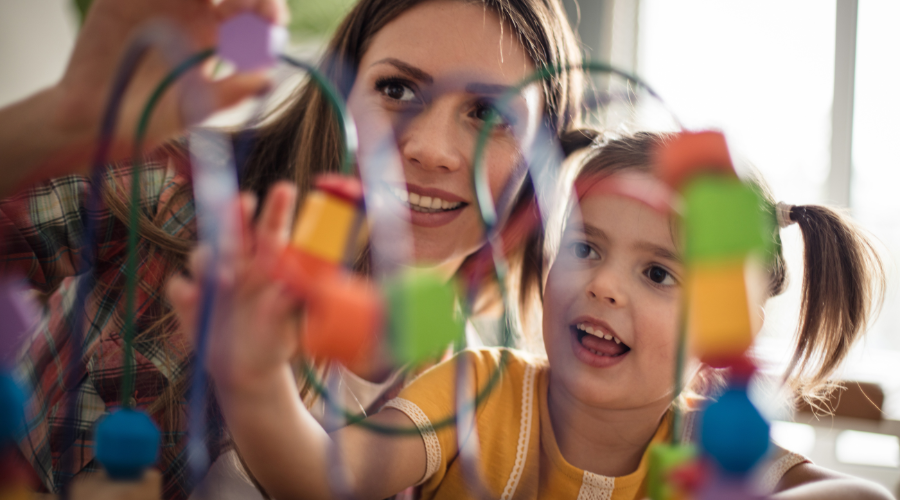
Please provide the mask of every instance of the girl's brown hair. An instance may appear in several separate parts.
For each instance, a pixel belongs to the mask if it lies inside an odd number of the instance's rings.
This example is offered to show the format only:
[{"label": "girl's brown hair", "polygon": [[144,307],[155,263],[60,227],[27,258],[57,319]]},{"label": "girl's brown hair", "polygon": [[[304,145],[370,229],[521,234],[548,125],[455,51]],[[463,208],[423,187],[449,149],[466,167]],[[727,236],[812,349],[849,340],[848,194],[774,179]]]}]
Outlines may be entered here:
[{"label": "girl's brown hair", "polygon": [[[833,386],[829,379],[861,335],[880,306],[885,289],[883,264],[873,243],[849,217],[834,209],[818,205],[802,205],[791,208],[790,217],[800,228],[804,243],[804,263],[801,312],[794,354],[784,375],[785,381],[795,394],[809,401],[821,399]],[[563,165],[560,182],[569,190],[577,179],[611,175],[618,171],[635,169],[652,173],[654,152],[672,138],[671,134],[643,132],[602,142],[598,133],[587,131],[568,133],[564,140],[581,137],[581,144],[592,139],[592,144],[569,157]],[[530,313],[532,317],[523,317],[523,323],[534,328],[534,308],[542,302],[541,291],[546,266],[552,256],[552,243],[536,231],[517,261],[520,277],[517,289],[517,301],[521,311]],[[787,288],[788,274],[780,242],[779,229],[774,235],[776,250],[768,266],[768,298],[781,294]],[[764,181],[756,174],[746,180],[757,186],[763,194],[765,208],[775,221],[776,203]]]},{"label": "girl's brown hair", "polygon": [[[236,135],[236,141],[251,139],[253,144],[245,162],[238,158],[242,173],[241,188],[255,192],[262,199],[271,185],[278,180],[294,180],[302,198],[309,190],[313,180],[319,173],[339,171],[342,159],[342,147],[338,121],[332,109],[317,85],[308,79],[293,95],[267,117],[264,125],[246,134]],[[576,65],[582,61],[575,38],[560,0],[459,0],[483,6],[498,14],[506,28],[511,28],[536,67]],[[354,73],[373,36],[387,24],[412,7],[432,0],[360,0],[346,16],[328,44],[320,69],[346,98],[354,82]],[[542,82],[545,119],[551,131],[559,133],[578,121],[582,91],[580,75],[576,72],[563,72]],[[172,272],[183,270],[186,257],[195,242],[165,232],[154,219],[145,214],[140,220],[138,229],[143,242],[149,244],[149,251],[162,253]],[[166,388],[164,394],[150,408],[151,413],[164,412],[166,421],[160,423],[166,429],[180,429],[183,412],[178,409],[178,403],[183,397],[189,370],[171,370],[184,374]],[[108,207],[119,220],[127,225],[129,200],[122,194],[129,191],[120,187],[104,194]],[[175,332],[173,312],[161,312],[151,327],[141,334],[146,337],[161,337]],[[186,161],[187,155],[182,145],[168,145],[170,155]],[[520,203],[530,195],[527,184],[517,197]],[[190,196],[189,188],[181,196]]]}]

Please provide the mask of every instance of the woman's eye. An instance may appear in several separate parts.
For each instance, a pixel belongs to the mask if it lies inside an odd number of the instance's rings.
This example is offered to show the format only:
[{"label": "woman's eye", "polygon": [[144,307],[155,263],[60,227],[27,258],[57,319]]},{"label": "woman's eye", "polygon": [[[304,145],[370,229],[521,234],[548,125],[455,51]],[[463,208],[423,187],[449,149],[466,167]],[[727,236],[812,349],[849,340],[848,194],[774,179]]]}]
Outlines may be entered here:
[{"label": "woman's eye", "polygon": [[403,102],[409,102],[416,99],[416,94],[409,86],[397,81],[386,80],[388,81],[379,81],[376,85],[377,90],[390,99]]},{"label": "woman's eye", "polygon": [[485,101],[479,101],[475,106],[471,114],[472,118],[481,121],[487,120],[491,114],[495,114],[495,126],[499,128],[508,128],[512,126],[512,121],[502,113],[500,113],[492,103]]},{"label": "woman's eye", "polygon": [[592,248],[588,244],[581,242],[574,242],[571,247],[572,252],[575,257],[581,259],[594,259],[599,258],[599,254]]},{"label": "woman's eye", "polygon": [[670,272],[659,266],[652,266],[646,270],[646,274],[649,279],[655,283],[663,285],[675,285],[676,281]]}]

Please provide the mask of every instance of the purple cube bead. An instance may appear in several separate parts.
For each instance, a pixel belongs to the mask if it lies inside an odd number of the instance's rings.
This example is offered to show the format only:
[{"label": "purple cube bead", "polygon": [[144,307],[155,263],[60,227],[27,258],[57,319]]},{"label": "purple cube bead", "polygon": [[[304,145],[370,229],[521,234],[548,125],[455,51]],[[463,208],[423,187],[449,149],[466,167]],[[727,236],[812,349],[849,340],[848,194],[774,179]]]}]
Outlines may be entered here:
[{"label": "purple cube bead", "polygon": [[0,278],[0,366],[11,366],[27,333],[37,324],[38,308],[30,296],[30,292],[22,281],[8,277]]},{"label": "purple cube bead", "polygon": [[246,72],[266,68],[275,64],[287,41],[287,32],[283,27],[272,24],[254,14],[244,13],[236,16],[223,23],[219,29],[219,37],[218,52],[219,56],[233,63],[239,72]]}]

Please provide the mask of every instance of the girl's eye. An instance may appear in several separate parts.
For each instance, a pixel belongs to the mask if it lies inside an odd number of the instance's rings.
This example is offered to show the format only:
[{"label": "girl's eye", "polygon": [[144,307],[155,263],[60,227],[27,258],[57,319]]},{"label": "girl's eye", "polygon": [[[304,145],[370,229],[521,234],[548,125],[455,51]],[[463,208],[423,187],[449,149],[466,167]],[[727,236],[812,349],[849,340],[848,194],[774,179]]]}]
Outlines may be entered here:
[{"label": "girl's eye", "polygon": [[386,97],[393,100],[404,102],[410,102],[416,99],[416,94],[409,86],[401,82],[394,80],[379,80],[376,84],[376,89]]},{"label": "girl's eye", "polygon": [[571,245],[571,249],[573,254],[576,258],[583,259],[595,259],[599,258],[599,254],[592,248],[588,244],[581,242],[576,242]]},{"label": "girl's eye", "polygon": [[649,279],[655,283],[668,286],[677,284],[671,273],[664,268],[657,266],[650,266],[645,273]]}]

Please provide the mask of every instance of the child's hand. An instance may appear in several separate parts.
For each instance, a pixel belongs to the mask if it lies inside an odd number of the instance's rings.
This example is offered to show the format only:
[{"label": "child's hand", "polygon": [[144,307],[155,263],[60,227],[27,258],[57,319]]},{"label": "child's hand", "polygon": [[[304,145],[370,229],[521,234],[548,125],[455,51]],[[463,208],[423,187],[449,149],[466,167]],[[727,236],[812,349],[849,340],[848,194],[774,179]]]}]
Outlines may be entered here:
[{"label": "child's hand", "polygon": [[[288,243],[296,196],[296,189],[286,182],[271,187],[257,223],[252,223],[255,201],[252,195],[242,195],[240,202],[243,238],[227,269],[219,272],[215,291],[216,299],[206,357],[207,368],[219,388],[230,391],[252,391],[266,386],[273,376],[278,376],[297,353],[299,344],[300,304],[280,283],[272,279],[275,264]],[[195,340],[200,310],[201,289],[209,256],[209,248],[199,248],[192,254],[190,268],[194,280],[176,274],[169,282],[168,295],[184,331],[190,332],[189,340]]]}]

